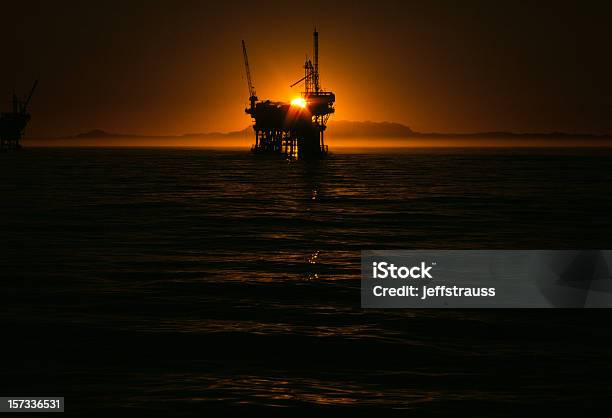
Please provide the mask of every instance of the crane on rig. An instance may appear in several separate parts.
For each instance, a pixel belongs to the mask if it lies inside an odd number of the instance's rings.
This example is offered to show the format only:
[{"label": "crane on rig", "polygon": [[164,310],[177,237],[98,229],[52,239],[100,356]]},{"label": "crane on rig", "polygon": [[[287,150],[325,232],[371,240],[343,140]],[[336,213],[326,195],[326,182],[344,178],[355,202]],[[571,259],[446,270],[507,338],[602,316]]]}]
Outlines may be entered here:
[{"label": "crane on rig", "polygon": [[249,91],[249,95],[250,107],[253,111],[256,103],[258,99],[254,85],[253,85],[248,58],[246,46],[244,40],[242,40],[242,45],[243,55],[245,67],[248,86]]}]

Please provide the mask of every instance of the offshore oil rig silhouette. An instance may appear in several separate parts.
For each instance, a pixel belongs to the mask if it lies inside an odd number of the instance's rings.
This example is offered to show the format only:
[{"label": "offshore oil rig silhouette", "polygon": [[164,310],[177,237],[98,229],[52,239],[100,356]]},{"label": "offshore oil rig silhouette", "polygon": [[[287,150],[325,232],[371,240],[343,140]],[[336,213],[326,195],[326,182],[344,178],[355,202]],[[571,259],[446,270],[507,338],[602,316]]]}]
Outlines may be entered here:
[{"label": "offshore oil rig silhouette", "polygon": [[22,148],[20,142],[24,134],[25,129],[31,117],[27,110],[29,104],[38,83],[36,80],[29,94],[25,100],[20,100],[14,93],[12,100],[12,111],[0,113],[0,151],[5,151]]},{"label": "offshore oil rig silhouette", "polygon": [[252,117],[255,134],[255,143],[252,148],[252,152],[258,154],[276,154],[291,158],[319,158],[327,155],[328,149],[324,142],[324,133],[328,119],[334,111],[335,94],[329,91],[324,91],[320,85],[318,55],[318,33],[316,28],[313,33],[313,62],[307,58],[304,67],[304,76],[289,87],[293,87],[303,82],[305,87],[300,97],[289,102],[259,101],[252,81],[244,39],[242,43],[243,54],[250,97],[249,98],[250,106],[244,111]]}]

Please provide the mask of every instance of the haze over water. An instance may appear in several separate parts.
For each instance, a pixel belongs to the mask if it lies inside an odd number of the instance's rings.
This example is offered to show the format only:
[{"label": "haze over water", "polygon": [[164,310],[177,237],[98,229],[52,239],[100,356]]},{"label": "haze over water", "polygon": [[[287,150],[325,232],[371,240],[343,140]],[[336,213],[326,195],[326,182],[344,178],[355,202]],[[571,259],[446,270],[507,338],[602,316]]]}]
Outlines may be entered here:
[{"label": "haze over water", "polygon": [[[350,410],[354,407],[413,409],[421,416],[471,407],[503,414],[546,407],[547,412],[582,408],[585,401],[605,400],[609,394],[609,313],[598,311],[472,311],[362,310],[359,305],[359,251],[370,249],[551,249],[604,248],[609,245],[612,205],[610,193],[612,149],[392,150],[379,154],[335,153],[318,163],[254,157],[247,152],[192,149],[29,149],[0,156],[0,232],[4,248],[0,256],[3,271],[5,342],[10,355],[31,360],[8,365],[5,376],[15,394],[47,394],[50,386],[68,401],[67,409],[79,411],[93,402],[151,413],[245,406],[251,408],[298,405]],[[591,375],[599,385],[580,385],[583,375]]]}]

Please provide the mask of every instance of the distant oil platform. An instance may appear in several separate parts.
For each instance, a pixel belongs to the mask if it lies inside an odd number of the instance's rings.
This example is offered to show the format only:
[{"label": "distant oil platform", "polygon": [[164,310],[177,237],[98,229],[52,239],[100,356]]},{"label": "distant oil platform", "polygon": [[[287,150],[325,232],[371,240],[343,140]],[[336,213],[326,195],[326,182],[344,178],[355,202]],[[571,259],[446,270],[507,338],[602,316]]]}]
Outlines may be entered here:
[{"label": "distant oil platform", "polygon": [[21,148],[20,142],[24,134],[27,125],[31,117],[27,110],[32,97],[38,83],[36,80],[29,94],[25,100],[20,100],[14,93],[12,100],[12,112],[0,112],[0,151],[7,151]]},{"label": "distant oil platform", "polygon": [[307,58],[304,67],[304,76],[289,87],[293,87],[304,82],[304,90],[299,97],[290,102],[260,101],[257,96],[252,80],[248,61],[247,52],[244,40],[242,42],[243,54],[249,92],[250,107],[246,108],[245,112],[252,116],[255,135],[255,143],[252,148],[252,152],[258,154],[276,154],[291,158],[318,158],[326,156],[328,152],[328,147],[324,141],[324,133],[328,119],[334,112],[335,94],[329,91],[325,91],[320,87],[318,52],[318,33],[315,28],[313,35],[313,61]]}]

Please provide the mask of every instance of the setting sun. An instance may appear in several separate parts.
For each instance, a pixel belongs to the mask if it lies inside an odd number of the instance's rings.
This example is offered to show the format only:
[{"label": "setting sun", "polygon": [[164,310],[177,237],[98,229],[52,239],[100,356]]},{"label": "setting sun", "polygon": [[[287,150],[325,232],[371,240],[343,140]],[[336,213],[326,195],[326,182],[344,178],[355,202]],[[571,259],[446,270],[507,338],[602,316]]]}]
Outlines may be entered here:
[{"label": "setting sun", "polygon": [[299,97],[297,98],[296,98],[291,101],[291,105],[294,106],[302,108],[305,108],[307,104],[306,100],[304,98],[300,97]]}]

